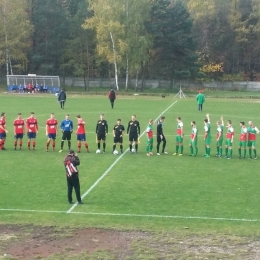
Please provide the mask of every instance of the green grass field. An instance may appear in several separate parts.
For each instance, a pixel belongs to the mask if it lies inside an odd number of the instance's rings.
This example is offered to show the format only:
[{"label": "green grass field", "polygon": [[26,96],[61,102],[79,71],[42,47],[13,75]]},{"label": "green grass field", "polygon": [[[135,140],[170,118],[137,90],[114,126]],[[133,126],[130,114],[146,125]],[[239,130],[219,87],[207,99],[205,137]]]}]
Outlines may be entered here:
[{"label": "green grass field", "polygon": [[[173,95],[163,99],[159,97],[138,97],[129,96],[119,97],[115,104],[113,111],[106,97],[92,96],[69,95],[65,110],[61,110],[54,95],[29,95],[5,94],[0,96],[1,110],[6,112],[8,134],[5,152],[1,152],[0,198],[0,223],[9,223],[87,227],[91,226],[127,230],[180,231],[194,233],[217,233],[249,235],[259,235],[260,210],[259,205],[260,191],[259,187],[260,179],[259,168],[260,160],[238,160],[237,142],[240,130],[239,122],[253,120],[256,126],[260,126],[258,101],[249,99],[207,99],[203,113],[198,112],[196,102],[191,98],[178,100],[173,106]],[[86,195],[83,200],[84,205],[78,205],[73,208],[67,203],[66,190],[66,180],[62,162],[66,152],[58,153],[61,135],[57,136],[57,147],[55,152],[45,152],[45,122],[53,111],[60,122],[68,112],[75,124],[75,115],[80,114],[86,120],[87,138],[91,152],[90,154],[83,152],[79,155],[81,160],[80,173],[81,193]],[[143,133],[150,118],[155,119],[163,113],[166,117],[163,129],[167,139],[168,155],[147,157],[145,151],[145,135],[142,136],[138,155],[126,153],[122,156],[111,155],[112,143],[112,130],[117,118],[122,118],[122,123],[126,126],[132,114],[136,114]],[[27,151],[25,138],[22,151],[14,151],[12,123],[19,111],[26,119],[31,111],[35,111],[40,127],[35,151]],[[215,125],[221,114],[225,120],[232,119],[235,130],[233,160],[215,158]],[[107,154],[96,155],[95,128],[100,113],[104,113],[109,125],[109,134],[107,138]],[[212,158],[203,158],[204,151],[203,140],[203,121],[206,113],[210,113],[212,129]],[[182,116],[185,130],[184,156],[180,157],[171,156],[175,150],[176,116]],[[189,156],[188,146],[192,120],[196,120],[199,131],[199,156],[195,158]],[[124,137],[124,150],[128,149],[128,136]],[[72,148],[76,149],[76,135],[73,135]],[[260,153],[260,141],[257,146]]]}]

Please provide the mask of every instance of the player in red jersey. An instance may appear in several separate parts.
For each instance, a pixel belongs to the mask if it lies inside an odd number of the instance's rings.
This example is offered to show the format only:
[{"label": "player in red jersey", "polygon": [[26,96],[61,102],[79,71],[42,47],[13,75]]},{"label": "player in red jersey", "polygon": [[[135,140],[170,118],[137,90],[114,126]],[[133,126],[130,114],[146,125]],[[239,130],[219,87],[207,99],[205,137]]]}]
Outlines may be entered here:
[{"label": "player in red jersey", "polygon": [[46,152],[48,152],[48,149],[51,141],[52,139],[52,151],[56,150],[55,149],[55,140],[58,133],[58,121],[55,119],[54,114],[55,113],[51,113],[50,117],[46,122],[46,136],[48,137],[46,145]]},{"label": "player in red jersey", "polygon": [[2,114],[1,112],[0,123],[0,149],[1,151],[6,150],[4,146],[6,138],[6,133],[8,133],[8,131],[6,129],[6,119],[5,121],[6,115],[4,111]]},{"label": "player in red jersey", "polygon": [[38,124],[37,120],[34,116],[34,112],[31,112],[30,115],[30,117],[26,119],[26,124],[28,140],[28,150],[30,150],[31,145],[31,141],[32,139],[33,149],[34,150],[35,150],[36,142],[36,135],[38,132]]},{"label": "player in red jersey", "polygon": [[23,118],[22,120],[22,116],[21,113],[18,113],[18,115],[16,119],[15,119],[13,124],[14,126],[14,139],[15,137],[14,146],[14,150],[18,149],[17,148],[18,140],[20,140],[19,144],[20,148],[21,151],[22,145],[22,141],[25,129],[25,124]]},{"label": "player in red jersey", "polygon": [[78,126],[76,134],[77,135],[78,147],[78,151],[79,153],[81,149],[81,145],[83,141],[84,143],[84,145],[88,153],[89,151],[88,143],[86,141],[86,136],[85,125],[85,121],[80,117],[82,116],[78,115],[76,117]]}]

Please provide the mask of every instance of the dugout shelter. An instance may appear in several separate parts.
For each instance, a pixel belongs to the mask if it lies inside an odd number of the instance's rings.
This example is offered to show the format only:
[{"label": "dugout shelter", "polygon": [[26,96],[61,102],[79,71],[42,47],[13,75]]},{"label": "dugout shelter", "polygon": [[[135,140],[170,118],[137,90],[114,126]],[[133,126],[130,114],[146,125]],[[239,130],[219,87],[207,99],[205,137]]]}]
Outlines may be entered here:
[{"label": "dugout shelter", "polygon": [[29,85],[27,84],[30,84],[36,87],[37,86],[43,86],[44,88],[44,92],[49,93],[56,93],[60,91],[60,80],[59,76],[42,76],[34,74],[30,74],[26,75],[7,75],[7,84],[8,92],[19,92],[20,85],[25,87]]}]

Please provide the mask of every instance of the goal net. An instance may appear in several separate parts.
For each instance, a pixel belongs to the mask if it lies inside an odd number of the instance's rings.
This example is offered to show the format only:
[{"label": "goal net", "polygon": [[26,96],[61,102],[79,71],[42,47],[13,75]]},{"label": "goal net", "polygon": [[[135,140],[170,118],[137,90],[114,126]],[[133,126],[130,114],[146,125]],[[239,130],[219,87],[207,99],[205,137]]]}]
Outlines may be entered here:
[{"label": "goal net", "polygon": [[7,82],[8,92],[21,92],[28,91],[48,93],[56,93],[60,91],[60,81],[59,76],[42,76],[34,74],[29,74],[27,75],[7,75]]}]

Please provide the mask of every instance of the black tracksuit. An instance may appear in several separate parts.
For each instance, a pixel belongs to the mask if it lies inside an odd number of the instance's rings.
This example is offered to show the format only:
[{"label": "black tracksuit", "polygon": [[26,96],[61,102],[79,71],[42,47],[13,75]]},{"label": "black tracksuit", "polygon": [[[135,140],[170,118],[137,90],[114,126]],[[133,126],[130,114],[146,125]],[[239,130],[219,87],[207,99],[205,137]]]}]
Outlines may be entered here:
[{"label": "black tracksuit", "polygon": [[78,172],[78,171],[74,173],[70,176],[68,171],[66,167],[68,161],[70,161],[77,170],[77,166],[80,165],[80,161],[78,157],[70,154],[69,154],[65,157],[64,162],[64,164],[66,172],[67,179],[68,197],[68,202],[71,203],[72,203],[72,191],[74,187],[78,203],[79,202],[81,202],[80,187]]},{"label": "black tracksuit", "polygon": [[60,103],[61,108],[64,109],[64,107],[66,100],[66,94],[64,90],[63,90],[59,93],[58,100]]},{"label": "black tracksuit", "polygon": [[162,152],[163,154],[166,146],[166,139],[163,133],[162,122],[160,121],[158,121],[157,128],[157,153],[159,153],[159,151],[160,143],[163,142]]}]

